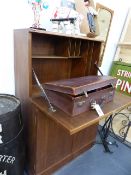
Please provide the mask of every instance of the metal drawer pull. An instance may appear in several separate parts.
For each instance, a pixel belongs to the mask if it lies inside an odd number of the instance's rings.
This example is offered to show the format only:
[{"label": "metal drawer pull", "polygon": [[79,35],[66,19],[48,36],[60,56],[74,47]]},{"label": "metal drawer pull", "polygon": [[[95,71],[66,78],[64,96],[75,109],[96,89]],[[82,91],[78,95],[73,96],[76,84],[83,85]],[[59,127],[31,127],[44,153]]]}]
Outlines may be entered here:
[{"label": "metal drawer pull", "polygon": [[86,99],[88,96],[88,95],[86,91],[84,91],[84,92]]}]

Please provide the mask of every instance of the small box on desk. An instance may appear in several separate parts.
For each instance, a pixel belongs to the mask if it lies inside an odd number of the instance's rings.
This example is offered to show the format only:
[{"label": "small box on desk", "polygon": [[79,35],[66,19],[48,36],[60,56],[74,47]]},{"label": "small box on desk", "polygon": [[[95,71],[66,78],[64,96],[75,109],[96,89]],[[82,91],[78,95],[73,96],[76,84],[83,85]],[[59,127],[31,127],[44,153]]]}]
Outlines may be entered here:
[{"label": "small box on desk", "polygon": [[91,103],[95,102],[101,106],[113,100],[115,90],[116,78],[115,78],[108,76],[83,76],[85,77],[74,78],[49,82],[44,84],[44,87],[49,98],[51,103],[53,104],[71,116],[75,116],[87,111],[91,110]]}]

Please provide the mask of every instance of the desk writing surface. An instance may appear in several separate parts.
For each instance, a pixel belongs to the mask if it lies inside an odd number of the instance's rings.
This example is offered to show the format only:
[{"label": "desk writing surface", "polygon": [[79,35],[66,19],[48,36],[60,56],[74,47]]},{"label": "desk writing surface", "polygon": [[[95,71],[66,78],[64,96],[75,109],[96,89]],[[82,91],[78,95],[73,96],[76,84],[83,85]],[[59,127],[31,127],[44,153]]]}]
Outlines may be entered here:
[{"label": "desk writing surface", "polygon": [[117,112],[130,105],[131,105],[131,97],[126,96],[120,93],[116,92],[114,97],[113,101],[106,104],[102,109],[104,113],[104,116],[100,117],[97,114],[94,110],[91,110],[74,117],[72,117],[68,115],[59,109],[55,107],[56,111],[57,112],[51,112],[48,110],[48,106],[41,97],[36,97],[31,99],[31,101],[37,108],[50,118],[56,122],[60,125],[66,130],[68,131],[70,135],[74,134],[94,124],[99,122],[102,119],[108,117],[108,116]]}]

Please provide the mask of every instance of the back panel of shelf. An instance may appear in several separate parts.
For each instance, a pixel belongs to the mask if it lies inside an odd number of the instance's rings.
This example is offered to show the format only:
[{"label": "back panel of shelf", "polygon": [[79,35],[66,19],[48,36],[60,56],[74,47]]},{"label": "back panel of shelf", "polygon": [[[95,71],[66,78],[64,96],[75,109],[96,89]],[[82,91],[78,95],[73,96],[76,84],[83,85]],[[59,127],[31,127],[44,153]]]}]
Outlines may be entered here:
[{"label": "back panel of shelf", "polygon": [[33,33],[32,36],[32,56],[36,56],[36,58],[40,56],[45,56],[43,57],[50,56],[63,56],[67,57],[68,55],[68,43],[67,45],[68,39],[63,37],[59,37],[59,40],[57,37],[53,37],[50,35],[42,35],[35,33]]}]

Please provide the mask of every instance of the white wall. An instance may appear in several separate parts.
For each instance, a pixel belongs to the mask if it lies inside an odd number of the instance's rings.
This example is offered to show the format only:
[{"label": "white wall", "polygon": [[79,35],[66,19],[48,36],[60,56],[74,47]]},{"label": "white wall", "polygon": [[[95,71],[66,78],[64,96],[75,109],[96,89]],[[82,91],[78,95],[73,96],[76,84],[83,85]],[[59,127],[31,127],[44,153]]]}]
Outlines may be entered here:
[{"label": "white wall", "polygon": [[[1,1],[0,10],[0,20],[1,24],[0,31],[0,93],[15,94],[14,77],[14,57],[13,38],[13,29],[18,28],[26,28],[31,26],[33,21],[33,14],[31,8],[28,4],[27,1],[29,0],[13,0],[11,1]],[[111,0],[110,1],[106,0],[95,0],[95,2],[98,1],[102,4],[114,10],[114,16],[109,38],[105,52],[103,63],[101,69],[104,74],[108,74],[109,69],[113,59],[117,43],[120,36],[121,31],[127,12],[128,7],[131,2],[129,0],[119,1],[119,4],[115,1]],[[50,15],[47,11],[43,13],[47,14],[44,16]],[[46,17],[43,22],[46,23]],[[55,4],[60,0],[56,0]],[[50,2],[53,4],[51,0]]]},{"label": "white wall", "polygon": [[125,21],[129,8],[130,5],[131,7],[131,2],[128,0],[123,1],[119,1],[119,3],[115,1],[111,0],[112,1],[104,0],[94,0],[98,2],[98,1],[102,4],[108,7],[113,10],[114,10],[113,20],[112,22],[111,29],[109,35],[105,52],[102,64],[101,69],[104,75],[108,75],[113,61],[116,50],[116,47],[120,37],[123,27]]}]

